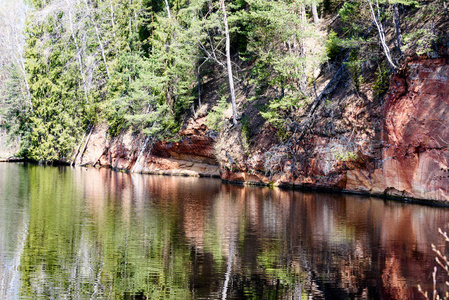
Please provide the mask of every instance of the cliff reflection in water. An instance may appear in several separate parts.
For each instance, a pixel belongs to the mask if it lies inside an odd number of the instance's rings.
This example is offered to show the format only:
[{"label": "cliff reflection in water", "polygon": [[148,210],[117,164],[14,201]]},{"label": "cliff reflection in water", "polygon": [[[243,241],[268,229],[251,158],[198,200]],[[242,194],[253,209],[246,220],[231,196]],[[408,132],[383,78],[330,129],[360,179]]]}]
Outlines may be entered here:
[{"label": "cliff reflection in water", "polygon": [[[308,295],[317,298],[350,298],[419,299],[417,285],[421,284],[427,291],[432,289],[431,273],[435,264],[430,245],[435,242],[444,251],[445,246],[437,231],[438,227],[448,230],[449,210],[346,195],[336,195],[228,185],[212,179],[166,177],[119,173],[104,169],[60,168],[0,164],[0,217],[1,256],[0,277],[2,295],[14,295],[18,297],[41,298],[119,298],[134,297],[190,299],[247,298],[275,299],[296,298]],[[7,189],[12,183],[11,175],[21,182],[20,189]],[[446,279],[440,271],[439,281],[442,288]]]}]

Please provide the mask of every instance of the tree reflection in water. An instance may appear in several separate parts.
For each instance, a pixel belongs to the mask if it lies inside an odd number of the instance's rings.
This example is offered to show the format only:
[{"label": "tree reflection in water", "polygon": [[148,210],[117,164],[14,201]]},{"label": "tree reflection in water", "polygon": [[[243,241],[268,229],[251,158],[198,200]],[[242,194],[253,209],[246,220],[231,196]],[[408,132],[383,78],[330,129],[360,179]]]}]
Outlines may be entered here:
[{"label": "tree reflection in water", "polygon": [[[307,297],[341,299],[354,298],[419,299],[418,283],[426,290],[432,290],[431,273],[435,264],[430,245],[439,241],[438,248],[446,251],[436,228],[447,231],[448,209],[391,202],[365,197],[325,194],[223,184],[217,180],[152,176],[123,173],[102,169],[40,167],[32,165],[0,165],[0,202],[1,272],[0,277],[2,296],[33,298],[113,298],[239,299],[243,298],[284,299]],[[14,180],[21,188],[11,189]]]}]

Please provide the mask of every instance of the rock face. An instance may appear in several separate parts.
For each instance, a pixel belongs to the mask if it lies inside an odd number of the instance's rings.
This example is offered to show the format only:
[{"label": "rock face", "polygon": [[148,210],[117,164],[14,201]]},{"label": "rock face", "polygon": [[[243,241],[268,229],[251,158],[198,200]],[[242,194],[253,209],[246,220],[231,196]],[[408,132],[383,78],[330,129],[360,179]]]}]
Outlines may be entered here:
[{"label": "rock face", "polygon": [[143,137],[127,133],[112,139],[107,136],[107,128],[103,126],[96,127],[81,158],[77,163],[104,166],[136,172],[171,175],[220,177],[228,181],[261,184],[290,185],[348,191],[361,193],[443,201],[449,201],[449,170],[448,163],[449,123],[446,116],[449,112],[449,63],[447,57],[430,59],[421,57],[408,60],[400,71],[393,76],[389,91],[383,101],[374,101],[373,95],[343,96],[338,105],[343,107],[339,118],[331,117],[326,108],[322,108],[312,134],[296,143],[285,145],[270,141],[267,137],[270,130],[262,130],[253,140],[250,150],[245,150],[242,144],[233,151],[231,146],[242,140],[240,126],[228,130],[225,138],[218,139],[207,130],[204,118],[192,119],[180,133],[180,140],[175,142],[158,142],[152,145]]},{"label": "rock face", "polygon": [[448,161],[449,125],[447,117],[449,112],[449,66],[445,57],[436,59],[417,60],[411,60],[407,63],[407,67],[402,73],[395,76],[392,81],[391,92],[385,104],[384,117],[385,115],[384,132],[385,147],[382,152],[383,165],[382,170],[384,185],[388,193],[397,194],[408,197],[439,200],[449,200],[449,178]]},{"label": "rock face", "polygon": [[185,129],[180,132],[181,140],[177,142],[158,142],[153,145],[144,137],[140,136],[136,136],[129,132],[121,135],[115,138],[108,137],[106,126],[99,126],[94,129],[81,160],[76,163],[81,164],[95,165],[117,169],[152,174],[190,176],[219,177],[219,167],[213,153],[213,138],[207,136],[207,130],[202,119],[190,122]]},{"label": "rock face", "polygon": [[[432,59],[422,58],[413,58],[406,62],[404,68],[394,76],[384,103],[375,108],[366,103],[346,110],[343,115],[347,120],[347,128],[352,125],[354,129],[350,136],[342,134],[323,135],[315,134],[292,149],[284,149],[278,146],[274,146],[262,155],[254,154],[247,159],[248,165],[265,165],[265,171],[254,174],[238,171],[222,170],[222,178],[232,181],[245,181],[261,183],[273,182],[277,185],[294,185],[399,197],[445,201],[449,201],[449,170],[448,163],[449,125],[447,118],[449,111],[449,63],[446,57]],[[278,163],[273,172],[269,172],[270,164],[266,164],[271,159]],[[292,153],[299,153],[297,162],[291,160]],[[365,112],[362,116],[365,122],[360,121],[360,112]],[[365,126],[365,130],[358,129]],[[279,159],[272,159],[277,155]]]}]

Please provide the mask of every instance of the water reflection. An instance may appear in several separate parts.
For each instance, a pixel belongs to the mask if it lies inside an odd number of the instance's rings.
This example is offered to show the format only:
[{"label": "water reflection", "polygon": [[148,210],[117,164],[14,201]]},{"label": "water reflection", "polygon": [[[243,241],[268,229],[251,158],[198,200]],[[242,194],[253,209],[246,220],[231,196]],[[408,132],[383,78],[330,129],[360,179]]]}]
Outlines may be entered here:
[{"label": "water reflection", "polygon": [[[309,193],[264,188],[227,185],[212,179],[166,177],[119,173],[104,169],[56,168],[0,163],[0,298],[114,298],[239,299],[243,298],[284,299],[307,297],[337,299],[419,299],[418,284],[430,292],[432,288],[431,272],[435,264],[430,245],[435,242],[441,250],[447,250],[437,231],[438,227],[448,230],[449,210],[353,196]],[[441,272],[438,278],[442,289],[446,279]]]}]

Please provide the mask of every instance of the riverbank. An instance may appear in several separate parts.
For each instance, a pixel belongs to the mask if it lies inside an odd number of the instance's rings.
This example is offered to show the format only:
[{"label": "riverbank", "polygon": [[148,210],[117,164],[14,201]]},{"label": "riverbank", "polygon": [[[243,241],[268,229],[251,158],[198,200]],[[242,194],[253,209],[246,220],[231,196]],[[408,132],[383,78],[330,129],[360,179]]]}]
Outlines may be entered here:
[{"label": "riverbank", "polygon": [[0,162],[24,162],[27,160],[20,158],[0,158]]},{"label": "riverbank", "polygon": [[[73,164],[84,166],[97,166],[138,173],[219,178],[228,182],[256,185],[266,185],[346,192],[399,199],[437,202],[443,204],[449,202],[449,128],[444,124],[449,113],[449,61],[449,50],[443,47],[437,57],[423,56],[409,58],[391,79],[390,88],[384,97],[376,97],[370,84],[362,85],[358,93],[354,92],[347,69],[334,84],[340,87],[327,94],[329,100],[319,103],[315,109],[313,127],[303,132],[296,131],[288,140],[283,139],[279,132],[261,117],[256,103],[242,111],[241,121],[232,127],[230,110],[225,112],[227,126],[218,133],[207,128],[207,112],[199,113],[187,119],[174,140],[149,142],[148,137],[130,130],[121,132],[117,137],[110,137],[107,124],[96,125],[79,143],[79,151]],[[318,93],[323,94],[335,76],[336,70],[317,81]],[[240,98],[237,105],[244,106],[246,99]],[[56,163],[72,164],[71,160],[63,160]],[[16,158],[10,158],[14,161],[21,161]]]},{"label": "riverbank", "polygon": [[205,116],[189,119],[180,131],[176,141],[160,141],[150,144],[145,136],[127,131],[112,139],[108,134],[108,128],[105,124],[96,126],[82,145],[82,151],[75,163],[81,165],[99,166],[140,173],[206,177],[218,177],[225,181],[261,185],[287,186],[347,192],[400,199],[416,199],[446,203],[449,199],[448,154],[449,129],[444,125],[445,117],[449,112],[449,86],[446,81],[449,76],[449,66],[446,55],[438,58],[416,57],[407,61],[399,72],[393,76],[389,91],[384,98],[376,98],[369,87],[362,87],[358,95],[350,92],[351,87],[346,85],[349,79],[347,72],[338,83],[342,86],[332,96],[332,102],[320,104],[317,109],[315,127],[301,139],[294,142],[283,141],[268,123],[258,124],[256,113],[247,112],[246,117],[254,118],[253,127],[245,128],[244,124],[229,126],[218,134],[208,129]]},{"label": "riverbank", "polygon": [[[405,199],[422,199],[444,203],[449,201],[449,128],[446,121],[449,110],[449,26],[446,6],[440,1],[430,1],[422,5],[410,2],[399,4],[383,3],[376,9],[395,15],[388,20],[378,20],[386,26],[377,32],[372,25],[377,19],[367,1],[321,2],[321,17],[310,18],[309,5],[303,2],[300,14],[292,13],[289,27],[302,34],[285,33],[285,24],[270,24],[278,17],[266,19],[264,6],[233,8],[235,17],[226,60],[229,70],[224,72],[224,56],[209,56],[216,50],[222,52],[222,31],[213,32],[213,38],[203,39],[210,28],[191,16],[171,29],[180,31],[160,36],[150,33],[154,28],[144,22],[145,16],[134,27],[139,34],[129,47],[112,51],[110,44],[125,46],[130,40],[128,30],[101,35],[102,28],[88,39],[81,52],[75,35],[64,26],[52,27],[26,39],[24,63],[20,66],[21,81],[12,70],[5,70],[0,102],[0,157],[14,158],[19,155],[49,164],[105,167],[128,172],[197,177],[217,177],[225,181],[253,185],[285,186],[347,192]],[[47,10],[48,2],[33,10],[26,31],[54,22],[49,14],[38,23],[33,13]],[[285,2],[269,1],[270,13],[288,16],[292,11]],[[188,40],[193,31],[200,36],[195,42],[169,46],[171,35]],[[160,14],[155,24],[164,19],[164,12],[143,1],[139,12],[150,11]],[[65,9],[49,9],[59,19],[72,22]],[[96,17],[110,15],[106,6],[98,6]],[[256,27],[243,26],[251,16],[257,19]],[[83,24],[79,29],[92,35],[92,24]],[[107,37],[117,36],[121,43],[106,43]],[[179,14],[193,3],[173,8]],[[203,21],[218,13],[211,8]],[[38,47],[47,43],[49,54]],[[60,39],[47,40],[47,33]],[[80,55],[74,64],[73,52]],[[154,45],[167,45],[155,51]]]}]

